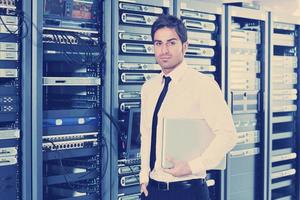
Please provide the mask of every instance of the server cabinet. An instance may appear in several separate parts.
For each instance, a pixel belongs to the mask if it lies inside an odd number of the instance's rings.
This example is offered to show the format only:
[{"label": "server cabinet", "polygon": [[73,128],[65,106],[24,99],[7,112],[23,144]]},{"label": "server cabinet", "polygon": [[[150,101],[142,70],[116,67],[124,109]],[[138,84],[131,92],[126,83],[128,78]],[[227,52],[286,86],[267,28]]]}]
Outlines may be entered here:
[{"label": "server cabinet", "polygon": [[34,2],[34,19],[36,26],[34,37],[36,44],[34,51],[38,57],[34,59],[33,75],[34,81],[33,86],[36,90],[33,96],[33,109],[37,109],[33,112],[33,133],[36,137],[33,142],[33,165],[34,188],[33,199],[100,199],[101,194],[102,166],[102,147],[104,143],[102,135],[102,117],[101,113],[102,105],[102,70],[104,66],[103,19],[103,2],[99,0],[85,0],[81,1],[71,0],[45,0]]},{"label": "server cabinet", "polygon": [[[186,53],[185,58],[188,65],[202,73],[206,74],[217,81],[220,87],[224,92],[224,57],[225,39],[224,41],[225,25],[222,4],[201,2],[193,0],[181,0],[178,7],[179,18],[182,19],[188,31],[188,39],[189,47]],[[223,176],[221,171],[208,171],[207,179],[207,183],[209,187],[211,199],[221,199],[224,188],[222,182]]]},{"label": "server cabinet", "polygon": [[269,28],[270,26],[270,78],[269,83],[270,93],[269,97],[270,113],[269,143],[268,188],[268,199],[299,199],[299,162],[298,158],[299,154],[299,110],[298,112],[299,100],[298,96],[299,92],[299,44],[300,19],[293,17],[283,17],[272,13],[270,16]]},{"label": "server cabinet", "polygon": [[268,17],[266,11],[226,5],[226,66],[227,78],[226,82],[227,96],[233,116],[238,136],[238,143],[234,149],[228,154],[225,187],[225,199],[236,200],[240,199],[249,200],[266,199],[266,168],[267,114],[267,106],[265,100],[267,81],[266,72],[268,57],[268,53],[266,44],[267,40],[268,32],[267,26],[268,22]]},{"label": "server cabinet", "polygon": [[140,165],[140,136],[139,129],[140,107],[140,90],[143,83],[150,78],[160,73],[160,67],[156,62],[154,56],[154,48],[150,34],[151,26],[160,14],[172,13],[172,2],[168,0],[156,0],[152,1],[140,0],[132,1],[120,0],[112,1],[112,42],[112,110],[113,118],[118,121],[119,130],[116,140],[114,142],[117,147],[118,151],[113,153],[112,167],[118,166],[112,172],[112,178],[117,178],[117,182],[113,186],[111,199],[140,199],[139,177]]},{"label": "server cabinet", "polygon": [[27,126],[22,124],[24,123],[23,117],[28,113],[23,112],[24,101],[22,100],[28,97],[28,96],[23,95],[23,90],[28,90],[28,79],[23,76],[23,70],[26,65],[23,62],[23,54],[22,54],[24,39],[28,34],[28,25],[25,19],[23,9],[23,1],[12,0],[10,1],[1,1],[0,4],[0,186],[0,194],[1,198],[9,200],[21,199],[24,191],[24,196],[27,196],[27,191],[21,190],[28,188],[22,186],[24,178],[28,175],[26,170],[23,170],[24,166],[27,162],[22,163],[22,158],[27,158],[22,151],[25,147],[23,145],[24,143],[27,148],[28,137]]}]

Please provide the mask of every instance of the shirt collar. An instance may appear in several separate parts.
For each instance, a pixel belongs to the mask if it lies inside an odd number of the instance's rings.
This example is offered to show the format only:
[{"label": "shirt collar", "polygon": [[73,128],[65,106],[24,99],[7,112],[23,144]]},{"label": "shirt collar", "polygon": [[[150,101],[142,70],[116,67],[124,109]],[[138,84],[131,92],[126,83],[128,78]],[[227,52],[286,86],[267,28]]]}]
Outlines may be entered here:
[{"label": "shirt collar", "polygon": [[176,82],[180,81],[184,74],[187,68],[187,65],[185,61],[183,60],[181,64],[180,64],[172,71],[167,75],[165,75],[162,71],[160,74],[162,82],[162,83],[164,82],[163,77],[164,75],[167,76],[171,77],[172,81],[170,82],[174,83],[178,83]]}]

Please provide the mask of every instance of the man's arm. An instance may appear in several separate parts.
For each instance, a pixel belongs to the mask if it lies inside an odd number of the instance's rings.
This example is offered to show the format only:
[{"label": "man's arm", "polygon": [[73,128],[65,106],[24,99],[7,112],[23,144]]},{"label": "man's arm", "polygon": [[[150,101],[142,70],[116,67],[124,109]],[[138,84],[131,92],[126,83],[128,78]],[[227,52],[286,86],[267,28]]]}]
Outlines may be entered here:
[{"label": "man's arm", "polygon": [[145,90],[145,86],[143,86],[141,90],[141,119],[140,123],[141,143],[141,147],[140,151],[141,159],[140,181],[140,184],[147,184],[149,180],[149,175],[150,169],[149,165],[150,155],[150,142],[151,140],[150,135],[151,130],[149,125],[151,120],[147,119],[147,103]]},{"label": "man's arm", "polygon": [[224,99],[223,95],[216,82],[212,82],[205,90],[206,92],[202,94],[200,102],[201,110],[203,113],[208,124],[216,136],[208,147],[203,153],[202,155],[196,158],[189,162],[180,161],[176,160],[170,160],[173,164],[174,167],[170,169],[165,169],[164,171],[176,177],[187,176],[185,175],[196,174],[208,170],[213,169],[218,166],[224,157],[235,145],[237,141],[237,137],[231,113]]},{"label": "man's arm", "polygon": [[219,87],[214,80],[207,89],[203,99],[201,97],[201,109],[203,112],[206,120],[215,135],[215,137],[208,147],[203,153],[202,155],[191,161],[188,164],[193,174],[201,172],[207,170],[213,169],[218,166],[224,157],[235,145],[237,141],[237,136],[231,113],[229,109],[221,91]]}]

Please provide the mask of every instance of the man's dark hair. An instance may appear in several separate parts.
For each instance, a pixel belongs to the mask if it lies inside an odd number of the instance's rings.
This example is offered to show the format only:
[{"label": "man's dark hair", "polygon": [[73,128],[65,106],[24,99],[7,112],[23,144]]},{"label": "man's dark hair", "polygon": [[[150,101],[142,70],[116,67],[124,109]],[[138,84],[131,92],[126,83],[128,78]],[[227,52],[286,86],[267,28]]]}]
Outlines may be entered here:
[{"label": "man's dark hair", "polygon": [[160,29],[165,27],[174,29],[178,35],[182,43],[186,42],[187,40],[187,31],[185,26],[182,21],[176,17],[169,15],[162,14],[164,15],[160,15],[158,19],[153,23],[151,30],[151,36],[153,41],[154,39],[154,35],[156,31]]}]

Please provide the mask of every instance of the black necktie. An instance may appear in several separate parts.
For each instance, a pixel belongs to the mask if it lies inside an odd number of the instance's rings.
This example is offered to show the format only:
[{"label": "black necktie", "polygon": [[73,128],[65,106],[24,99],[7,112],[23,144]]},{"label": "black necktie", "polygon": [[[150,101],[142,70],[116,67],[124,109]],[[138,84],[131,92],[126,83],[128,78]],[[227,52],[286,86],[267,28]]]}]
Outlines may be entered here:
[{"label": "black necktie", "polygon": [[153,169],[155,164],[156,158],[156,141],[157,123],[158,119],[157,115],[168,90],[169,82],[170,84],[171,78],[169,77],[163,76],[163,77],[165,80],[164,86],[162,91],[161,92],[155,107],[154,114],[153,112],[152,127],[151,143],[150,158],[150,166],[151,172]]}]

